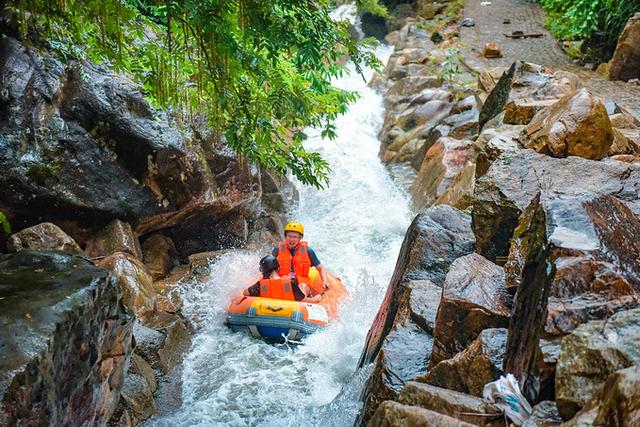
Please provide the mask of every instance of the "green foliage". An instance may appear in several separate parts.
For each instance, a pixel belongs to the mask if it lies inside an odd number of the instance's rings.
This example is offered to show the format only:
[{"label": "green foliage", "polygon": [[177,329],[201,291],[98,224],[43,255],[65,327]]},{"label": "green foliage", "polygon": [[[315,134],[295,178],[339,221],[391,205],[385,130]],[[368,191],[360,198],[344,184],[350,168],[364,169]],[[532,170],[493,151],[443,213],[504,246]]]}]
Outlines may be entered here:
[{"label": "green foliage", "polygon": [[0,227],[5,234],[11,234],[12,232],[10,223],[5,215],[1,210],[0,212]]},{"label": "green foliage", "polygon": [[446,50],[446,57],[442,63],[440,68],[439,77],[443,79],[449,86],[453,86],[457,75],[461,73],[460,67],[461,63],[462,57],[458,48],[456,47],[451,47]]},{"label": "green foliage", "polygon": [[382,4],[379,3],[379,0],[356,0],[356,5],[357,9],[360,14],[365,13],[370,13],[374,15],[380,16],[385,18],[389,16],[387,8]]},{"label": "green foliage", "polygon": [[316,153],[306,152],[302,144],[306,137],[302,129],[309,126],[321,128],[323,137],[335,138],[334,119],[347,111],[347,105],[356,99],[357,94],[331,86],[331,79],[342,75],[346,71],[337,59],[348,54],[360,72],[363,65],[379,68],[380,64],[372,53],[373,40],[353,41],[349,35],[347,22],[335,22],[330,19],[328,1],[249,0],[15,0],[6,7],[17,19],[25,39],[37,32],[63,57],[88,59],[130,74],[142,85],[152,105],[173,110],[187,123],[196,116],[205,115],[213,128],[224,132],[230,146],[242,155],[280,173],[289,170],[304,183],[322,187],[328,182],[329,165]]},{"label": "green foliage", "polygon": [[640,3],[636,0],[540,0],[541,5],[549,15],[546,21],[546,25],[555,36],[563,40],[586,39],[596,31],[604,32],[608,43],[614,44],[627,21],[634,13],[640,11]]}]

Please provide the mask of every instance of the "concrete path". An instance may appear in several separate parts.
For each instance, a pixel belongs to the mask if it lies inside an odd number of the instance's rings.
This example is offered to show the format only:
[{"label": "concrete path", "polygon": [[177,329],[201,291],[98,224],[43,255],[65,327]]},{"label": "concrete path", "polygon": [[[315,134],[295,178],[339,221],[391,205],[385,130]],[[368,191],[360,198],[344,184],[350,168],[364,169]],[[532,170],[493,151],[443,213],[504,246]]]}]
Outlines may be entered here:
[{"label": "concrete path", "polygon": [[[499,66],[507,67],[516,60],[522,60],[539,64],[555,69],[564,69],[578,74],[595,95],[609,101],[613,101],[631,110],[640,118],[640,85],[631,83],[608,81],[600,74],[572,63],[560,47],[558,42],[544,27],[545,15],[539,5],[531,0],[465,0],[464,16],[475,20],[475,27],[461,27],[461,39],[464,45],[462,52],[465,56],[465,63],[477,71]],[[487,59],[482,56],[484,45],[489,42],[497,43],[502,52],[503,58]],[[543,37],[538,38],[516,39],[507,38],[503,34],[509,34],[519,29],[525,33],[544,33]],[[509,20],[510,24],[504,24],[505,19]]]}]

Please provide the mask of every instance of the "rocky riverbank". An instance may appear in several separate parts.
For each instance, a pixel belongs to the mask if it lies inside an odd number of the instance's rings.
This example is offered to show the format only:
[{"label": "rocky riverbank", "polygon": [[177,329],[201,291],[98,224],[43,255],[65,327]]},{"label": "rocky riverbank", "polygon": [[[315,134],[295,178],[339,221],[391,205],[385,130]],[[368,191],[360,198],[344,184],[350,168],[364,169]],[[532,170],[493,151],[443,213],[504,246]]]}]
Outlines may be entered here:
[{"label": "rocky riverbank", "polygon": [[214,257],[217,250],[273,243],[281,234],[284,210],[298,199],[295,189],[289,182],[255,166],[235,155],[222,138],[205,127],[203,117],[189,125],[150,106],[137,86],[125,77],[86,61],[63,61],[2,34],[0,41],[0,185],[0,209],[11,223],[14,233],[0,238],[0,304],[3,333],[0,339],[3,358],[0,368],[0,424],[61,425],[137,425],[157,412],[156,398],[179,400],[181,394],[162,391],[178,388],[180,361],[189,348],[195,325],[181,313],[179,286],[202,269],[202,261]]},{"label": "rocky riverbank", "polygon": [[387,111],[381,135],[381,159],[392,167],[412,168],[408,190],[418,214],[407,232],[387,294],[369,334],[359,365],[375,365],[363,393],[364,406],[358,424],[375,426],[398,425],[507,425],[498,408],[482,398],[483,385],[512,372],[535,411],[525,425],[632,425],[637,419],[639,385],[637,343],[640,297],[640,163],[640,120],[612,99],[602,99],[592,94],[588,85],[573,73],[518,61],[505,68],[488,68],[477,74],[458,56],[460,15],[452,12],[451,3],[433,3],[434,17],[421,16],[422,2],[415,2],[413,13],[385,38],[396,47],[383,73],[370,83],[383,92]]}]

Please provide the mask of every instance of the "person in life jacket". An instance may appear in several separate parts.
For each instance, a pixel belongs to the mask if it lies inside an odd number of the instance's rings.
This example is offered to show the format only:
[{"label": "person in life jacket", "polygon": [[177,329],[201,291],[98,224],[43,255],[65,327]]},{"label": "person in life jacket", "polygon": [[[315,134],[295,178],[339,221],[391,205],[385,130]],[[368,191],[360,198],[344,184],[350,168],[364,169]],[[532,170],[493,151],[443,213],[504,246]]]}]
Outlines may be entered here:
[{"label": "person in life jacket", "polygon": [[322,297],[318,295],[312,298],[309,287],[304,284],[300,284],[294,279],[287,276],[281,277],[278,273],[279,264],[277,260],[274,256],[270,255],[260,259],[260,271],[264,276],[257,282],[243,291],[244,296],[260,297],[295,301],[310,302],[315,303],[320,302]]},{"label": "person in life jacket", "polygon": [[304,233],[304,228],[302,224],[298,222],[290,222],[286,224],[284,231],[285,239],[278,244],[273,250],[273,254],[277,259],[279,263],[278,275],[283,276],[287,276],[297,279],[298,283],[303,283],[310,287],[309,269],[313,266],[317,269],[323,284],[325,290],[328,289],[328,280],[327,273],[314,251],[309,247],[307,242],[302,240]]}]

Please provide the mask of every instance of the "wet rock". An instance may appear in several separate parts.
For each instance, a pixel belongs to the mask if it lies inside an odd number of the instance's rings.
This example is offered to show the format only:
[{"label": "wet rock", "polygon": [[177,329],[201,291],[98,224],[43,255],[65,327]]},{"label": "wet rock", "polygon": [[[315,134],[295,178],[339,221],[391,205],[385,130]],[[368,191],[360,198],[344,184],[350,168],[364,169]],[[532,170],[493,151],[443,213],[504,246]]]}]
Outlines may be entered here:
[{"label": "wet rock", "polygon": [[536,151],[556,157],[578,156],[589,159],[600,159],[607,155],[613,141],[613,133],[608,114],[601,100],[593,96],[585,89],[582,89],[575,94],[563,98],[551,106],[541,110],[527,127],[527,139],[524,144],[526,148],[532,148]]},{"label": "wet rock", "polygon": [[74,253],[81,253],[82,250],[75,241],[56,225],[51,223],[43,223],[24,229],[10,236],[7,242],[7,250],[14,252],[25,250],[60,251]]},{"label": "wet rock", "polygon": [[157,390],[157,382],[152,368],[150,364],[145,360],[141,356],[134,352],[131,357],[131,360],[129,368],[128,373],[137,375],[143,378],[147,384],[150,391],[153,393]]},{"label": "wet rock", "polygon": [[[369,332],[359,366],[374,362],[374,369],[365,386],[363,397],[365,404],[361,422],[366,423],[382,401],[395,397],[405,381],[424,373],[429,362],[432,342],[431,333],[433,329],[433,312],[438,301],[438,292],[433,286],[440,287],[450,263],[457,257],[473,250],[469,216],[446,205],[441,205],[426,210],[415,218],[408,230],[399,255],[395,271],[380,309]],[[425,299],[434,299],[426,306]]]},{"label": "wet rock", "polygon": [[604,194],[613,194],[635,213],[640,213],[640,203],[637,196],[640,183],[640,165],[606,160],[597,162],[576,157],[558,159],[536,153],[531,150],[504,151],[491,165],[486,173],[476,181],[474,194],[473,217],[473,227],[477,242],[476,251],[489,259],[507,256],[509,243],[521,213],[541,189],[550,192],[560,192],[568,196],[581,194],[588,191]]},{"label": "wet rock", "polygon": [[111,271],[122,294],[122,302],[135,314],[138,319],[144,319],[152,315],[155,310],[155,294],[153,286],[153,280],[146,270],[146,268],[143,263],[126,252],[117,252],[112,255],[97,262],[98,266]]},{"label": "wet rock", "polygon": [[182,300],[179,287],[181,283],[191,277],[191,268],[187,265],[179,265],[172,269],[169,275],[163,279],[153,282],[153,288],[156,293],[156,300],[155,304],[156,310],[166,311],[173,313],[177,313],[182,306]]},{"label": "wet rock", "polygon": [[618,370],[640,364],[640,348],[638,344],[640,340],[640,331],[637,326],[640,321],[640,308],[617,313],[605,321],[592,321],[580,326],[569,335],[563,338],[561,342],[561,350],[556,372],[556,390],[558,409],[564,419],[569,419],[585,405],[594,395],[601,384],[605,382],[608,376]]},{"label": "wet rock", "polygon": [[[550,99],[558,98],[574,88],[579,80],[567,78],[572,73],[551,75],[541,66],[534,64],[516,61],[502,74],[500,78],[491,89],[480,111],[479,122],[481,129],[490,120],[501,113],[509,100],[528,98],[535,100]],[[479,78],[479,87],[490,87],[499,69],[492,74],[488,73]]]},{"label": "wet rock", "polygon": [[385,338],[374,362],[374,368],[364,387],[363,396],[364,405],[361,420],[363,424],[371,418],[379,405],[382,401],[395,399],[406,382],[426,372],[433,343],[433,338],[411,319],[406,309],[397,314],[396,322]]},{"label": "wet rock", "polygon": [[448,116],[453,105],[451,103],[439,100],[432,100],[413,108],[405,111],[397,116],[397,121],[395,124],[399,126],[405,131],[416,127],[428,124],[432,126],[438,123],[444,118]]},{"label": "wet rock", "polygon": [[439,413],[415,406],[403,405],[393,401],[384,401],[378,408],[371,420],[367,425],[369,427],[396,427],[400,426],[405,427],[415,426],[430,427],[471,427],[473,425]]},{"label": "wet rock", "polygon": [[439,362],[451,358],[471,344],[478,336],[482,330],[490,328],[503,328],[507,326],[510,313],[511,297],[504,288],[504,273],[501,267],[496,265],[476,253],[457,258],[451,265],[444,282],[441,302],[436,319],[434,348],[431,359],[431,367],[435,366]]},{"label": "wet rock", "polygon": [[460,23],[460,26],[463,27],[471,27],[475,26],[475,20],[472,18],[466,17],[468,18],[464,18]]},{"label": "wet rock", "polygon": [[143,261],[154,281],[166,276],[171,270],[177,260],[177,252],[173,241],[169,238],[159,233],[154,233],[146,239],[142,245]]},{"label": "wet rock", "polygon": [[610,80],[622,80],[626,81],[636,78],[640,78],[640,13],[636,13],[633,17],[630,18],[619,37],[615,52],[610,62],[609,73]]},{"label": "wet rock", "polygon": [[12,255],[0,255],[0,354],[0,396],[0,424],[5,425],[67,425],[72,426],[105,424],[115,409],[123,386],[124,374],[132,351],[131,340],[133,317],[122,305],[117,287],[113,286],[105,270],[96,267],[84,258],[73,255],[24,250]]},{"label": "wet rock", "polygon": [[448,136],[459,139],[473,139],[478,136],[479,129],[478,122],[478,109],[472,108],[457,114],[453,114],[447,117],[443,122],[445,125],[451,127]]},{"label": "wet rock", "polygon": [[495,128],[485,127],[483,131],[475,141],[477,155],[476,158],[476,178],[485,174],[493,162],[504,152],[516,151],[522,148],[517,140],[524,127],[519,125],[505,125]]},{"label": "wet rock", "polygon": [[522,427],[554,427],[562,423],[562,419],[558,412],[557,405],[552,401],[543,401],[533,406],[533,412],[529,418],[522,424]]},{"label": "wet rock", "polygon": [[507,329],[486,329],[481,332],[476,340],[462,352],[449,359],[441,361],[429,370],[427,374],[416,378],[417,381],[456,391],[481,397],[484,385],[499,378],[503,373],[502,366],[506,346],[507,334]]},{"label": "wet rock", "polygon": [[283,212],[293,208],[298,203],[299,197],[298,191],[291,181],[285,177],[279,176],[272,172],[262,168],[261,169],[262,201],[263,207],[270,211]]},{"label": "wet rock", "polygon": [[[86,62],[71,61],[64,64],[47,54],[26,47],[6,36],[0,44],[0,92],[6,94],[0,126],[0,169],[7,173],[0,174],[0,186],[5,189],[0,196],[0,202],[11,209],[14,228],[22,228],[46,221],[60,224],[81,246],[97,230],[116,218],[132,224],[139,235],[175,226],[187,219],[197,224],[211,217],[219,219],[234,211],[249,216],[257,214],[260,207],[259,177],[247,162],[242,162],[224,141],[203,125],[195,124],[189,129],[176,130],[165,115],[152,109],[137,86],[127,78]],[[203,229],[200,234],[216,233],[219,228]]]},{"label": "wet rock", "polygon": [[87,254],[91,257],[107,257],[117,252],[122,252],[127,253],[139,260],[142,260],[142,251],[137,237],[128,223],[118,220],[114,220],[96,234],[94,238],[88,242],[86,249]]},{"label": "wet rock", "polygon": [[504,124],[524,125],[529,124],[537,113],[544,108],[555,104],[558,100],[532,100],[524,98],[526,99],[518,99],[507,102],[505,109]]},{"label": "wet rock", "polygon": [[551,250],[548,240],[553,239],[547,236],[548,222],[554,221],[547,214],[538,194],[523,213],[513,237],[510,255],[509,280],[518,283],[509,324],[509,329],[504,362],[504,370],[515,376],[525,397],[532,403],[538,399],[540,379],[538,367],[541,362],[539,358],[539,343],[547,313],[547,304],[551,286],[555,273],[555,268],[550,265]]},{"label": "wet rock", "polygon": [[374,37],[379,40],[382,41],[389,31],[386,20],[386,18],[366,12],[361,15],[361,26],[362,30],[366,37]]},{"label": "wet rock", "polygon": [[133,426],[138,425],[149,418],[157,412],[158,408],[148,383],[142,376],[135,374],[129,373],[126,377],[123,385],[119,407],[114,417],[118,420],[116,425],[121,426]]},{"label": "wet rock", "polygon": [[417,406],[444,414],[475,425],[486,426],[505,426],[501,412],[494,406],[477,397],[423,383],[415,382],[408,382],[398,397],[398,401],[403,404]]},{"label": "wet rock", "polygon": [[166,374],[182,360],[191,343],[191,334],[190,329],[185,320],[175,315],[171,316],[164,316],[163,319],[152,327],[147,327],[137,323],[134,328],[134,337],[136,344],[136,352],[155,369],[159,369]]},{"label": "wet rock", "polygon": [[475,177],[475,147],[473,142],[469,140],[460,140],[442,136],[427,152],[414,183],[410,187],[413,208],[418,211],[435,204],[448,204],[457,208],[463,209],[470,205]]},{"label": "wet rock", "polygon": [[449,127],[441,124],[430,129],[429,132],[423,137],[422,144],[417,151],[410,165],[416,170],[420,170],[422,164],[427,152],[436,142],[440,137],[448,135]]},{"label": "wet rock", "polygon": [[441,80],[435,76],[409,76],[398,81],[390,87],[385,96],[405,96],[414,95],[427,88],[436,88],[440,86]]},{"label": "wet rock", "polygon": [[408,282],[408,285],[411,289],[409,303],[411,319],[424,330],[430,334],[433,334],[437,312],[442,292],[442,288],[436,285],[429,280],[416,280]]},{"label": "wet rock", "polygon": [[634,366],[612,373],[603,385],[601,385],[593,397],[577,415],[562,426],[577,427],[590,425],[599,426],[631,426],[636,424],[640,415],[640,366]]},{"label": "wet rock", "polygon": [[486,58],[498,58],[502,57],[501,51],[497,44],[495,43],[489,42],[491,43],[486,43],[483,50],[483,56]]}]

